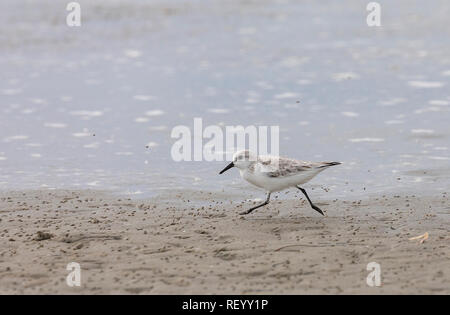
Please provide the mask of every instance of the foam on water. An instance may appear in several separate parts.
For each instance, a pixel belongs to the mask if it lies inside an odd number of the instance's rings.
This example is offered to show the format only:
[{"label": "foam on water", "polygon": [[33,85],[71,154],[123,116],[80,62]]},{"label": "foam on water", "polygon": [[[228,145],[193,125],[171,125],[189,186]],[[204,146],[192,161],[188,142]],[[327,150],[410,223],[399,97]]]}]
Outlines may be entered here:
[{"label": "foam on water", "polygon": [[287,99],[298,98],[300,95],[297,93],[289,92],[286,92],[282,93],[274,95],[274,98],[277,99]]},{"label": "foam on water", "polygon": [[29,136],[25,135],[14,135],[16,136],[11,136],[3,138],[3,142],[7,142],[20,141],[29,139]]},{"label": "foam on water", "polygon": [[373,138],[367,137],[365,138],[357,138],[349,139],[349,141],[354,143],[367,142],[382,142],[386,140],[382,138]]},{"label": "foam on water", "polygon": [[208,112],[216,114],[225,114],[229,113],[229,110],[224,108],[210,108],[212,109],[208,109]]},{"label": "foam on water", "polygon": [[387,120],[389,121],[385,121],[385,124],[391,125],[398,124],[403,124],[406,122],[402,120]]},{"label": "foam on water", "polygon": [[155,98],[154,96],[148,95],[136,95],[132,97],[134,98],[133,99],[140,101],[147,101],[154,100]]},{"label": "foam on water", "polygon": [[450,105],[450,101],[442,100],[430,100],[429,103],[431,105],[442,106],[446,106]]},{"label": "foam on water", "polygon": [[347,80],[356,79],[358,79],[360,76],[358,74],[351,72],[344,72],[340,73],[336,73],[332,75],[332,77],[335,81],[339,82]]},{"label": "foam on water", "polygon": [[61,123],[44,123],[44,127],[60,129],[68,127],[67,126],[67,124]]},{"label": "foam on water", "polygon": [[146,117],[137,117],[136,119],[135,117],[135,122],[140,123],[145,123],[150,121],[150,119]]},{"label": "foam on water", "polygon": [[393,106],[407,102],[407,99],[403,98],[399,98],[397,97],[387,100],[379,101],[379,104],[383,106]]},{"label": "foam on water", "polygon": [[435,131],[430,129],[412,129],[411,132],[412,134],[427,135],[431,135],[435,133]]},{"label": "foam on water", "polygon": [[84,110],[80,110],[78,111],[74,111],[70,112],[70,115],[76,116],[80,116],[83,118],[88,118],[99,117],[103,116],[104,113],[101,111],[94,111]]},{"label": "foam on water", "polygon": [[160,116],[164,114],[165,114],[165,112],[161,110],[151,110],[149,111],[148,111],[144,114],[147,116]]},{"label": "foam on water", "polygon": [[425,81],[409,81],[408,83],[411,87],[420,88],[440,88],[444,86],[446,84],[443,82]]},{"label": "foam on water", "polygon": [[346,117],[358,117],[359,115],[359,114],[354,112],[350,112],[346,111],[347,112],[341,112],[341,116],[342,115]]}]

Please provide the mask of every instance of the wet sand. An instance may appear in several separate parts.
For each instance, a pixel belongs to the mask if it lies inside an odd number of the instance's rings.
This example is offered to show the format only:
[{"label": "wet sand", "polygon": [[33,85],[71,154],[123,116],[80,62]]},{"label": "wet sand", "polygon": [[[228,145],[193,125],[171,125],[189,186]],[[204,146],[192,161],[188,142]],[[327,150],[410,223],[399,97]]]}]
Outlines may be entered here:
[{"label": "wet sand", "polygon": [[[309,208],[299,196],[292,193],[291,199],[274,202],[245,218],[237,214],[253,202],[234,202],[243,196],[194,191],[173,193],[145,200],[133,200],[98,191],[47,191],[0,192],[0,294],[102,294],[355,294],[450,294],[449,205],[449,194],[442,193],[431,196],[372,196],[362,200],[326,200],[326,195],[315,196],[316,203],[325,210],[326,216],[322,217]],[[81,287],[70,288],[66,283],[66,265],[72,261],[81,264]],[[368,287],[366,265],[375,261],[381,265],[382,286]],[[429,232],[430,238],[423,243],[408,239]]]}]

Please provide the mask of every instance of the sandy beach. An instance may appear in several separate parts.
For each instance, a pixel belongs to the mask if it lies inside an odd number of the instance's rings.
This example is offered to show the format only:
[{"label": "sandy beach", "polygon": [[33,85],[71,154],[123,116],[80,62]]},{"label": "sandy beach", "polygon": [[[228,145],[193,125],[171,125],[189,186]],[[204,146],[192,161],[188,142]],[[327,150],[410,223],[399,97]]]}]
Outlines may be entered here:
[{"label": "sandy beach", "polygon": [[[0,294],[450,294],[450,2],[410,0],[380,1],[380,8],[358,0],[303,1],[189,0],[111,0],[81,1],[78,8],[67,9],[69,0],[1,0],[7,10],[0,10]],[[245,217],[238,214],[258,204],[266,196],[240,177],[237,169],[218,174],[232,160],[231,153],[253,148],[260,153],[307,161],[334,161],[341,162],[303,185],[314,202],[326,213],[322,216],[312,209],[297,189],[273,194],[270,204]],[[71,262],[80,265],[81,285],[72,287],[66,283]],[[372,269],[367,266],[380,266],[380,286],[370,286],[366,280]],[[315,164],[290,163],[291,170],[302,171]]]},{"label": "sandy beach", "polygon": [[[290,294],[450,294],[449,205],[448,193],[441,193],[434,196],[388,195],[372,196],[362,200],[326,200],[326,195],[316,197],[316,203],[326,211],[326,217],[319,216],[293,191],[290,199],[277,201],[244,218],[237,213],[253,204],[249,202],[231,202],[243,196],[199,191],[175,192],[144,200],[139,200],[117,197],[106,192],[85,190],[77,191],[40,191],[0,192],[0,294]],[[72,261],[81,265],[81,287],[70,287],[66,284],[67,266]],[[368,287],[366,265],[371,262],[381,264],[381,287]],[[429,232],[429,238],[423,242],[408,239]]]}]

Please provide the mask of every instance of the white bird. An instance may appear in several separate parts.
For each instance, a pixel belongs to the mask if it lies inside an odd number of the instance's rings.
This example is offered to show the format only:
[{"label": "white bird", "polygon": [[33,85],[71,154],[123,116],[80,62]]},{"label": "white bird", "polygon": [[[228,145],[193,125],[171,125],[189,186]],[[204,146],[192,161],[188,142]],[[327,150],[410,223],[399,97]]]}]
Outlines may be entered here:
[{"label": "white bird", "polygon": [[234,166],[239,169],[241,177],[252,184],[267,191],[267,198],[265,202],[239,214],[243,215],[250,213],[256,209],[269,204],[271,193],[280,191],[292,187],[298,188],[305,196],[313,209],[324,215],[323,211],[318,207],[312,203],[306,191],[299,186],[306,183],[318,174],[329,167],[341,164],[340,162],[307,162],[288,158],[273,156],[259,156],[247,150],[237,151],[233,156],[233,161],[222,170],[219,174],[223,173]]}]

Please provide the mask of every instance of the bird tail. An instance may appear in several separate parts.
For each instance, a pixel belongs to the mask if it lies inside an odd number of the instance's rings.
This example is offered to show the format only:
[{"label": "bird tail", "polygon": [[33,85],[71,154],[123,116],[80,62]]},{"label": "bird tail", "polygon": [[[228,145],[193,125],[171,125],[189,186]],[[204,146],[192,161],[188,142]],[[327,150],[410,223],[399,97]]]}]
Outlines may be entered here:
[{"label": "bird tail", "polygon": [[343,164],[339,162],[324,162],[323,165],[322,165],[317,168],[323,168],[333,166]]}]

